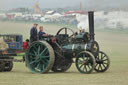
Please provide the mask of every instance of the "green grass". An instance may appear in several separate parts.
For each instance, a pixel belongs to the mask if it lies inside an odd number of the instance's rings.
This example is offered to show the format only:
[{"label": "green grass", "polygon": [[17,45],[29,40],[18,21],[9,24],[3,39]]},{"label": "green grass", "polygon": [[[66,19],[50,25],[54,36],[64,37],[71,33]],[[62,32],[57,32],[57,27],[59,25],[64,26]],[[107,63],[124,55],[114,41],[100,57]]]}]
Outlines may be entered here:
[{"label": "green grass", "polygon": [[128,29],[123,30],[119,29],[98,29],[95,31],[104,32],[110,32],[115,34],[119,34],[117,33],[122,34],[128,34]]},{"label": "green grass", "polygon": [[[104,51],[110,58],[111,62],[110,67],[106,72],[102,73],[98,73],[94,72],[91,74],[82,74],[78,72],[74,63],[72,66],[67,72],[63,73],[54,73],[50,71],[49,73],[45,74],[35,74],[31,72],[28,68],[26,68],[24,63],[14,63],[14,67],[12,71],[10,72],[4,72],[0,73],[0,85],[127,85],[128,83],[128,60],[128,34],[120,32],[121,31],[116,32],[113,30],[102,30],[100,31],[96,31],[95,36],[97,42],[98,40],[98,42],[100,46],[100,50]],[[32,26],[32,23],[18,23],[4,22],[0,22],[0,33],[20,33],[24,35],[24,39],[29,37],[29,31]],[[55,34],[59,28],[61,28],[62,27],[58,25],[46,24],[40,24],[44,26],[46,31],[50,34]]]},{"label": "green grass", "polygon": [[[0,22],[0,34],[8,34],[6,33],[13,34],[22,34],[25,41],[26,38],[29,38],[30,32],[31,27],[32,29],[33,23],[31,22],[21,22],[23,23],[15,22]],[[50,34],[55,35],[59,29],[63,27],[76,28],[76,26],[72,25],[58,24],[43,23],[37,23],[39,24],[38,27],[39,29],[39,26],[43,26],[46,33]]]}]

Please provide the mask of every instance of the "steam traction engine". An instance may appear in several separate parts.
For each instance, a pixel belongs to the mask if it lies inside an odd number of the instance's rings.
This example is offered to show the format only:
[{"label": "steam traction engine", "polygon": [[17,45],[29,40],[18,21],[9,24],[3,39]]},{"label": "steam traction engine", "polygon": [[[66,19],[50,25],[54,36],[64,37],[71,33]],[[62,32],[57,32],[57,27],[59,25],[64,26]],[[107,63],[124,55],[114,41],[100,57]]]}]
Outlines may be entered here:
[{"label": "steam traction engine", "polygon": [[[91,12],[88,12],[89,18],[89,33],[85,32],[78,33],[74,33],[71,29],[65,27],[60,29],[55,36],[50,36],[42,38],[43,39],[32,43],[26,52],[26,64],[27,66],[32,72],[37,73],[45,73],[51,70],[54,72],[64,72],[68,70],[71,66],[73,62],[74,59],[72,58],[76,58],[75,61],[76,66],[79,72],[82,73],[90,73],[94,70],[98,72],[104,72],[109,68],[110,62],[109,57],[103,52],[99,50],[99,46],[94,37],[94,14],[91,10]],[[70,35],[69,35],[69,31],[73,33]]]}]

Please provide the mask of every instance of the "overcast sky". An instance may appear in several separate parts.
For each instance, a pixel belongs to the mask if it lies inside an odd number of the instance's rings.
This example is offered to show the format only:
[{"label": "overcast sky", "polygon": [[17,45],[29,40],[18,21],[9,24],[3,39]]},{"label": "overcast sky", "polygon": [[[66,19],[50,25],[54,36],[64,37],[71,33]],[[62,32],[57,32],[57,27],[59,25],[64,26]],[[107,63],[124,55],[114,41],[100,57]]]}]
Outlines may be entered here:
[{"label": "overcast sky", "polygon": [[70,7],[77,6],[81,3],[79,2],[82,1],[84,7],[87,8],[112,8],[110,7],[117,8],[128,8],[128,0],[0,0],[0,9],[10,9],[14,8],[23,7],[32,8],[32,7],[36,1],[39,3],[40,8],[53,8],[62,7],[60,8],[70,6],[72,6]]},{"label": "overcast sky", "polygon": [[[0,8],[4,9],[2,8],[7,9],[21,7],[27,7],[31,8],[34,4],[36,1],[38,2],[40,7],[43,8],[53,8],[60,7],[73,6],[78,5],[79,2],[80,4],[80,0],[4,0],[0,0]],[[86,0],[81,0],[84,1]]]}]

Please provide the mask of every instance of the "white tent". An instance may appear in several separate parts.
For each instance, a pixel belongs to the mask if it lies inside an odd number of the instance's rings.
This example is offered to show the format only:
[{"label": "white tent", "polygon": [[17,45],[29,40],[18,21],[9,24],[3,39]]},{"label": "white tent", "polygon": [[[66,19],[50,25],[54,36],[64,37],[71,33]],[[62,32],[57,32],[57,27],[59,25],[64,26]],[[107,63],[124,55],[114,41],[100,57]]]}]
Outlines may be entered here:
[{"label": "white tent", "polygon": [[52,16],[52,18],[57,18],[62,17],[62,15],[58,13],[54,13]]}]

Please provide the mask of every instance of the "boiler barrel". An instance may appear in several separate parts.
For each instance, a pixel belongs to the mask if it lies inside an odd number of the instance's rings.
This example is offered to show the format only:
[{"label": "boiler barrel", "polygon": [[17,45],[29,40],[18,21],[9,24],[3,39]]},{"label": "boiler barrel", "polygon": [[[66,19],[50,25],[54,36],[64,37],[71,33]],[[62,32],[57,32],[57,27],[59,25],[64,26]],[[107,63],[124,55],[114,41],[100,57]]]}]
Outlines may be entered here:
[{"label": "boiler barrel", "polygon": [[87,44],[83,44],[85,43],[81,44],[70,44],[62,46],[62,47],[64,51],[64,55],[66,56],[70,56],[68,55],[72,56],[75,56],[82,51],[86,50],[87,48]]}]

